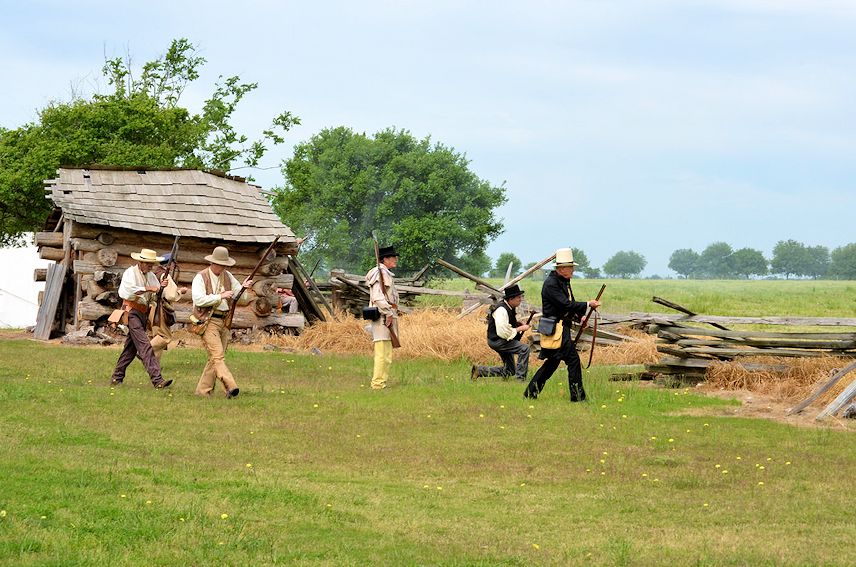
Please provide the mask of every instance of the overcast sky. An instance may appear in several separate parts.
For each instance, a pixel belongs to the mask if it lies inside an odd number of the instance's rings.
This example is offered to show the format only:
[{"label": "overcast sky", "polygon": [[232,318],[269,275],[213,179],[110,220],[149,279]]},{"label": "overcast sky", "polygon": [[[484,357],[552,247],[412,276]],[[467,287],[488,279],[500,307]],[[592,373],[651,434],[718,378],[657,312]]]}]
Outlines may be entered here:
[{"label": "overcast sky", "polygon": [[[636,250],[649,260],[645,275],[674,275],[667,267],[669,255],[679,247],[700,250],[715,241],[759,249],[769,258],[775,242],[788,238],[833,248],[856,240],[856,0],[605,0],[550,2],[381,1],[105,2],[16,2],[2,0],[0,125],[12,129],[36,118],[36,110],[51,100],[68,100],[72,89],[86,93],[106,88],[99,74],[104,58],[129,54],[139,63],[158,57],[174,38],[187,37],[208,61],[202,75],[183,100],[194,111],[210,93],[219,74],[259,83],[234,118],[239,129],[254,138],[283,109],[298,115],[303,123],[289,134],[289,144],[268,154],[262,165],[274,167],[291,154],[290,144],[306,140],[323,128],[344,125],[369,134],[393,125],[465,152],[477,176],[507,188],[508,203],[499,212],[506,230],[487,250],[493,258],[509,250],[526,262],[538,260],[563,245],[583,249],[596,267],[620,250]],[[277,168],[252,173],[265,188],[283,184]]]}]

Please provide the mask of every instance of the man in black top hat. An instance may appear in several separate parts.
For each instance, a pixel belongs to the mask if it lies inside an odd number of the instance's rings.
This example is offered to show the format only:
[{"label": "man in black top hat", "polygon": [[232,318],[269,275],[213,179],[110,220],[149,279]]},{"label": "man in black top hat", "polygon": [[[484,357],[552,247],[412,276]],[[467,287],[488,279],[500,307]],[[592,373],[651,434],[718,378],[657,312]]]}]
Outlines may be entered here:
[{"label": "man in black top hat", "polygon": [[[493,305],[488,312],[487,342],[489,347],[498,353],[504,366],[473,366],[471,370],[471,378],[476,379],[483,376],[501,376],[505,378],[514,376],[521,381],[525,381],[527,377],[530,350],[530,346],[520,341],[524,332],[529,329],[531,325],[518,323],[516,316],[516,309],[521,303],[524,293],[517,284],[505,288],[505,296],[503,300]],[[515,353],[518,357],[516,366],[514,359]]]}]

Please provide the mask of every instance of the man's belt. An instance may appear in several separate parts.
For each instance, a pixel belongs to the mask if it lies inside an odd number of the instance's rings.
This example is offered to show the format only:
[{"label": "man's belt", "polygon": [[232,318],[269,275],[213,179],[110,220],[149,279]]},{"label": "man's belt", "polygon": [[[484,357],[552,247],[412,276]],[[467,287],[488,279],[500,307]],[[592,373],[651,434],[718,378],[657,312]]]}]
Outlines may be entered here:
[{"label": "man's belt", "polygon": [[225,319],[225,318],[227,314],[226,312],[219,311],[215,311],[211,313],[211,318]]},{"label": "man's belt", "polygon": [[148,314],[149,309],[148,305],[125,299],[123,301],[123,307],[126,311],[130,309],[139,312],[144,315]]}]

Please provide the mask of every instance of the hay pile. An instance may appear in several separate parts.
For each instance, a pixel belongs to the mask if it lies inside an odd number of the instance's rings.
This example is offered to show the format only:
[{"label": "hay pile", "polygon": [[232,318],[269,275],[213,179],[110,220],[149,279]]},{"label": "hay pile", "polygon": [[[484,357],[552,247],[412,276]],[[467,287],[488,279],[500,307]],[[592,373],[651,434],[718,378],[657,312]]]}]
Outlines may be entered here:
[{"label": "hay pile", "polygon": [[[473,363],[494,365],[499,364],[499,356],[486,345],[485,309],[459,320],[457,310],[436,308],[416,310],[401,317],[399,329],[402,347],[395,351],[395,358],[419,358],[445,361],[466,360]],[[339,321],[320,322],[306,327],[300,335],[271,335],[259,333],[253,338],[253,345],[239,348],[263,349],[266,344],[301,352],[309,352],[317,348],[323,353],[370,355],[373,351],[370,337],[363,328],[368,323],[347,313],[338,313]],[[640,342],[608,347],[597,346],[592,364],[640,364],[656,360],[655,338],[636,331],[634,335]],[[199,337],[181,330],[175,336],[189,346],[202,346]],[[533,354],[532,363],[539,364]]]},{"label": "hay pile", "polygon": [[[750,371],[735,363],[725,362],[716,362],[707,369],[706,379],[708,387],[730,390],[746,390],[764,394],[783,402],[798,402],[808,397],[819,385],[827,380],[836,372],[851,363],[851,358],[831,357],[807,358],[749,357],[740,361],[751,363],[788,366],[785,372],[761,371]],[[815,405],[829,404],[854,378],[848,375],[816,401]]]}]

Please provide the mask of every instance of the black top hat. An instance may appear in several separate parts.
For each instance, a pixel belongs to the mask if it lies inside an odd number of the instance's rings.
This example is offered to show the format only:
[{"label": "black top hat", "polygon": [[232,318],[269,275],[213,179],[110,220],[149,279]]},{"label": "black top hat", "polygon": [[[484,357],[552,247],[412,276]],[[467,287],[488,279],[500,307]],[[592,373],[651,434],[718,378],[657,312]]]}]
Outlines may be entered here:
[{"label": "black top hat", "polygon": [[516,284],[513,285],[508,287],[504,289],[505,296],[504,299],[508,300],[526,293]]},{"label": "black top hat", "polygon": [[378,256],[380,260],[381,260],[387,257],[398,257],[399,255],[395,250],[393,246],[389,246],[387,247],[383,247],[379,248]]}]

